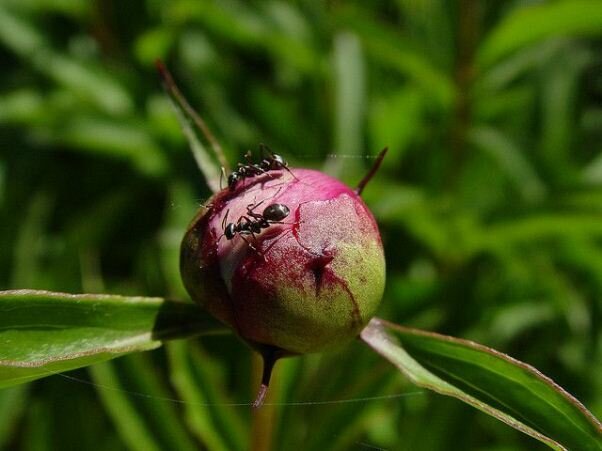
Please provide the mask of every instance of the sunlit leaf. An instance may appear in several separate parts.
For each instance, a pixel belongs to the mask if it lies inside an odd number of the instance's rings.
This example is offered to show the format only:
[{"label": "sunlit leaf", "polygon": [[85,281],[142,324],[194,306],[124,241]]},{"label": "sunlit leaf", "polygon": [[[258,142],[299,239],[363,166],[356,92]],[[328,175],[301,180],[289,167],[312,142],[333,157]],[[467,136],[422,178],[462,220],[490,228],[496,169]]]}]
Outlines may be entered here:
[{"label": "sunlit leaf", "polygon": [[390,67],[411,78],[417,86],[421,87],[425,94],[436,101],[439,106],[446,108],[450,106],[456,95],[456,88],[448,75],[440,70],[418,49],[413,47],[405,37],[386,27],[382,24],[370,20],[359,12],[351,11],[340,13],[337,17],[345,26],[349,27],[360,36],[368,54],[385,67]]},{"label": "sunlit leaf", "polygon": [[164,154],[157,144],[148,130],[135,124],[115,121],[110,121],[97,117],[79,117],[71,120],[61,129],[55,131],[55,135],[49,139],[64,143],[80,152],[88,152],[127,161],[136,167],[142,173],[153,176],[160,176],[166,172],[168,164]]},{"label": "sunlit leaf", "polygon": [[[414,86],[410,85],[392,94],[374,100],[370,113],[370,130],[373,137],[372,147],[376,150],[381,143],[387,143],[389,151],[383,162],[385,167],[396,167],[402,159],[409,147],[415,140],[417,135],[423,132],[422,116],[424,112],[424,94]],[[403,117],[403,121],[398,120]]]},{"label": "sunlit leaf", "polygon": [[361,338],[371,347],[396,366],[415,384],[461,400],[556,449],[577,450],[602,450],[602,425],[582,404],[551,380],[532,367],[497,351],[469,341],[400,326],[374,318],[361,334]]},{"label": "sunlit leaf", "polygon": [[541,3],[516,9],[506,16],[498,26],[491,31],[478,52],[477,61],[482,66],[488,66],[508,54],[522,47],[550,37],[559,36],[602,36],[602,3],[597,0],[562,0],[558,1]]},{"label": "sunlit leaf", "polygon": [[[361,145],[362,129],[365,106],[365,92],[366,88],[364,56],[360,42],[356,34],[346,33],[341,33],[334,39],[334,66],[333,70],[336,88],[335,103],[335,125],[334,129],[335,151],[337,155],[342,156],[346,154],[355,155],[360,155],[363,149]],[[334,174],[340,173],[342,159],[334,159],[327,172]],[[353,163],[349,162],[345,168],[348,172],[353,170]],[[358,164],[358,159],[353,162]]]},{"label": "sunlit leaf", "polygon": [[106,295],[78,295],[28,290],[0,291],[0,387],[9,386],[110,359],[131,352],[152,349],[161,345],[161,340],[189,335],[215,332],[222,328],[212,318],[196,305],[174,302],[159,298],[129,297]]},{"label": "sunlit leaf", "polygon": [[602,184],[602,152],[599,152],[597,156],[590,162],[586,165],[582,172],[582,176],[584,181],[591,184],[596,185]]},{"label": "sunlit leaf", "polygon": [[244,48],[260,48],[268,53],[275,60],[297,70],[310,73],[321,67],[321,59],[314,51],[307,41],[302,39],[303,36],[288,30],[282,31],[280,26],[276,26],[244,2],[232,2],[227,4],[208,2],[180,2],[171,11],[173,19],[177,21],[187,21],[194,19],[226,40]]}]

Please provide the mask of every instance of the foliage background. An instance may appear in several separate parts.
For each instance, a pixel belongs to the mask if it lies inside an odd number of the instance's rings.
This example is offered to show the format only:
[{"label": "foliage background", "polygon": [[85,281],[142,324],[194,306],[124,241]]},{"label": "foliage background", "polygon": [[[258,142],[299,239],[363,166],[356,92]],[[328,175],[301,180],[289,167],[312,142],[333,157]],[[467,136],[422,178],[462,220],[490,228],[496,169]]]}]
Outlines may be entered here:
[{"label": "foliage background", "polygon": [[[536,366],[582,400],[596,416],[602,417],[602,221],[602,2],[592,0],[485,2],[466,0],[328,1],[170,1],[1,0],[0,9],[0,287],[167,296],[187,300],[178,275],[178,243],[197,206],[209,195],[154,71],[155,58],[166,60],[192,104],[202,113],[234,163],[248,149],[264,141],[296,165],[322,168],[353,186],[383,146],[391,148],[383,169],[364,194],[380,223],[387,254],[388,287],[379,316],[401,323],[479,341]],[[166,348],[0,391],[0,448],[13,449],[207,449],[291,449],[414,449],[541,449],[541,445],[459,402],[426,393],[397,398],[329,404],[290,405],[300,401],[345,400],[417,391],[359,343],[332,353],[283,361],[275,373],[272,402],[280,403],[253,417],[248,406],[225,405],[250,401],[256,388],[256,365],[249,350],[232,336],[170,344]]]}]

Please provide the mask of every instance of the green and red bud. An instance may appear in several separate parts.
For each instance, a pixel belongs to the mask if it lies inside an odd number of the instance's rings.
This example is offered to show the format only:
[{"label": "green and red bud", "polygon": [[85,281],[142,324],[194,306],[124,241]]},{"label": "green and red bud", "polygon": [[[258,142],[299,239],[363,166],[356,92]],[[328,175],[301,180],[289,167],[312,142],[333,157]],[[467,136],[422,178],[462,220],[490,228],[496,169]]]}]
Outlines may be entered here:
[{"label": "green and red bud", "polygon": [[[381,300],[385,283],[385,260],[378,227],[373,216],[357,192],[323,173],[305,169],[269,171],[265,174],[240,181],[233,190],[226,188],[209,199],[209,206],[200,212],[187,231],[181,247],[181,271],[185,285],[191,297],[262,353],[266,362],[265,390],[273,362],[280,356],[317,352],[343,343],[357,336],[374,314]],[[267,220],[275,208],[279,210],[278,220]],[[244,226],[245,221],[263,223],[262,227]],[[263,215],[264,209],[276,205],[266,212],[265,221]]]}]

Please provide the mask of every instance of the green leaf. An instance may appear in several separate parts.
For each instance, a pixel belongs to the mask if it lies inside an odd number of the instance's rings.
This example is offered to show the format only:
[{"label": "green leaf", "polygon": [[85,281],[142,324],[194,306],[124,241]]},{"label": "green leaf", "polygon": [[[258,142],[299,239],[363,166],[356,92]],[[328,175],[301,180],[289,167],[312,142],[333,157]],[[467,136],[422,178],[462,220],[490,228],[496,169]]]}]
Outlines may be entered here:
[{"label": "green leaf", "polygon": [[423,93],[439,106],[446,110],[451,106],[457,93],[452,79],[446,73],[441,70],[428,58],[423,49],[418,48],[395,29],[389,28],[382,23],[373,22],[366,16],[365,11],[357,12],[351,8],[343,9],[336,16],[341,25],[354,31],[361,39],[367,55],[383,66],[391,68],[408,77],[423,90]]},{"label": "green leaf", "polygon": [[[143,354],[137,353],[112,362],[106,362],[93,366],[89,370],[97,387],[97,392],[123,439],[133,449],[146,450],[153,449],[170,449],[182,451],[194,451],[198,448],[179,416],[181,404],[171,393],[170,389],[153,363],[151,353]],[[151,440],[152,446],[146,442]]]},{"label": "green leaf", "polygon": [[[337,156],[352,155],[360,155],[362,151],[362,129],[365,106],[365,98],[366,90],[364,57],[360,41],[356,35],[348,32],[343,32],[336,35],[334,40],[333,61],[333,82],[336,87],[335,94],[335,123],[334,132],[335,152]],[[328,172],[335,175],[340,174],[343,168],[341,159],[335,159]],[[345,163],[345,172],[352,172],[358,165],[357,159],[354,166],[353,162]]]},{"label": "green leaf", "polygon": [[367,344],[395,365],[415,384],[442,394],[455,397],[485,412],[556,449],[602,450],[602,427],[599,421],[577,400],[547,377],[534,368],[497,351],[469,341],[400,326],[374,318],[362,332],[361,337]]},{"label": "green leaf", "polygon": [[488,154],[514,183],[517,189],[521,194],[522,198],[532,202],[541,200],[545,194],[546,188],[534,169],[519,147],[514,144],[511,139],[495,128],[484,126],[472,128],[468,134],[468,139],[475,145]]},{"label": "green leaf", "polygon": [[0,387],[14,385],[61,372],[111,359],[130,352],[148,350],[160,346],[162,340],[200,334],[214,333],[222,329],[221,325],[196,305],[170,301],[160,298],[132,297],[84,294],[78,295],[29,290],[0,291]]},{"label": "green leaf", "polygon": [[128,121],[106,120],[100,117],[81,115],[66,121],[64,127],[51,132],[50,141],[54,140],[58,143],[66,144],[78,152],[87,152],[122,160],[128,161],[142,173],[151,176],[158,177],[164,175],[167,171],[168,163],[164,153],[154,140],[150,132],[146,127],[142,127]]},{"label": "green leaf", "polygon": [[133,101],[128,92],[112,74],[99,65],[81,61],[69,55],[58,52],[48,45],[52,40],[37,29],[30,23],[4,6],[0,6],[0,42],[22,58],[38,71],[52,79],[59,85],[92,103],[104,112],[120,116],[132,112],[134,108]]},{"label": "green leaf", "polygon": [[200,350],[189,342],[180,341],[171,343],[166,347],[170,364],[171,381],[177,394],[185,403],[183,407],[183,414],[190,429],[200,440],[209,451],[241,450],[249,448],[245,442],[248,433],[232,402],[224,394],[221,386],[223,381],[219,380],[212,361],[209,356],[202,354]]},{"label": "green leaf", "polygon": [[14,432],[15,427],[24,411],[27,404],[28,390],[28,386],[18,386],[0,390],[0,449],[9,449],[5,447],[10,442],[11,436]]},{"label": "green leaf", "polygon": [[478,52],[477,59],[479,66],[486,67],[510,53],[525,46],[551,37],[575,35],[597,36],[602,35],[602,3],[598,0],[562,0],[564,1],[549,2],[517,9],[508,15],[488,36]]},{"label": "green leaf", "polygon": [[132,451],[160,451],[160,447],[148,426],[138,414],[135,408],[129,400],[125,389],[121,387],[117,373],[109,362],[106,362],[95,366],[90,369],[94,382],[101,387],[109,387],[98,391],[100,398],[109,414],[115,420],[115,425],[124,441]]}]

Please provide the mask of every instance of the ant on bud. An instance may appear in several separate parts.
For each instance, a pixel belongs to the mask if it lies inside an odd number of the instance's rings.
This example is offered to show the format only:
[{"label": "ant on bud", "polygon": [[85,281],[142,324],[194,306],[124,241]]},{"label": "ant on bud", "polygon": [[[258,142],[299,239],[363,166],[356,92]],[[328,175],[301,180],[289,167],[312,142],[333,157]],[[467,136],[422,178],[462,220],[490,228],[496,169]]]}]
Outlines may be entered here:
[{"label": "ant on bud", "polygon": [[[251,151],[247,152],[245,156],[247,160],[247,164],[238,163],[237,169],[228,176],[228,186],[230,190],[234,189],[238,181],[248,178],[258,176],[266,173],[271,170],[285,170],[294,176],[288,167],[287,161],[281,156],[275,153],[266,145],[262,143],[259,145],[260,153],[262,160],[258,163],[251,163]],[[222,178],[224,175],[224,171],[222,171]]]},{"label": "ant on bud", "polygon": [[247,205],[247,214],[240,217],[237,222],[227,222],[229,211],[227,212],[222,221],[222,228],[224,232],[223,236],[228,240],[232,240],[237,235],[241,237],[253,250],[258,251],[245,237],[245,235],[251,235],[255,239],[257,234],[261,233],[262,229],[266,229],[273,224],[285,224],[282,220],[286,218],[290,213],[290,209],[284,204],[276,203],[266,206],[261,214],[254,211],[266,200],[253,204]]}]

